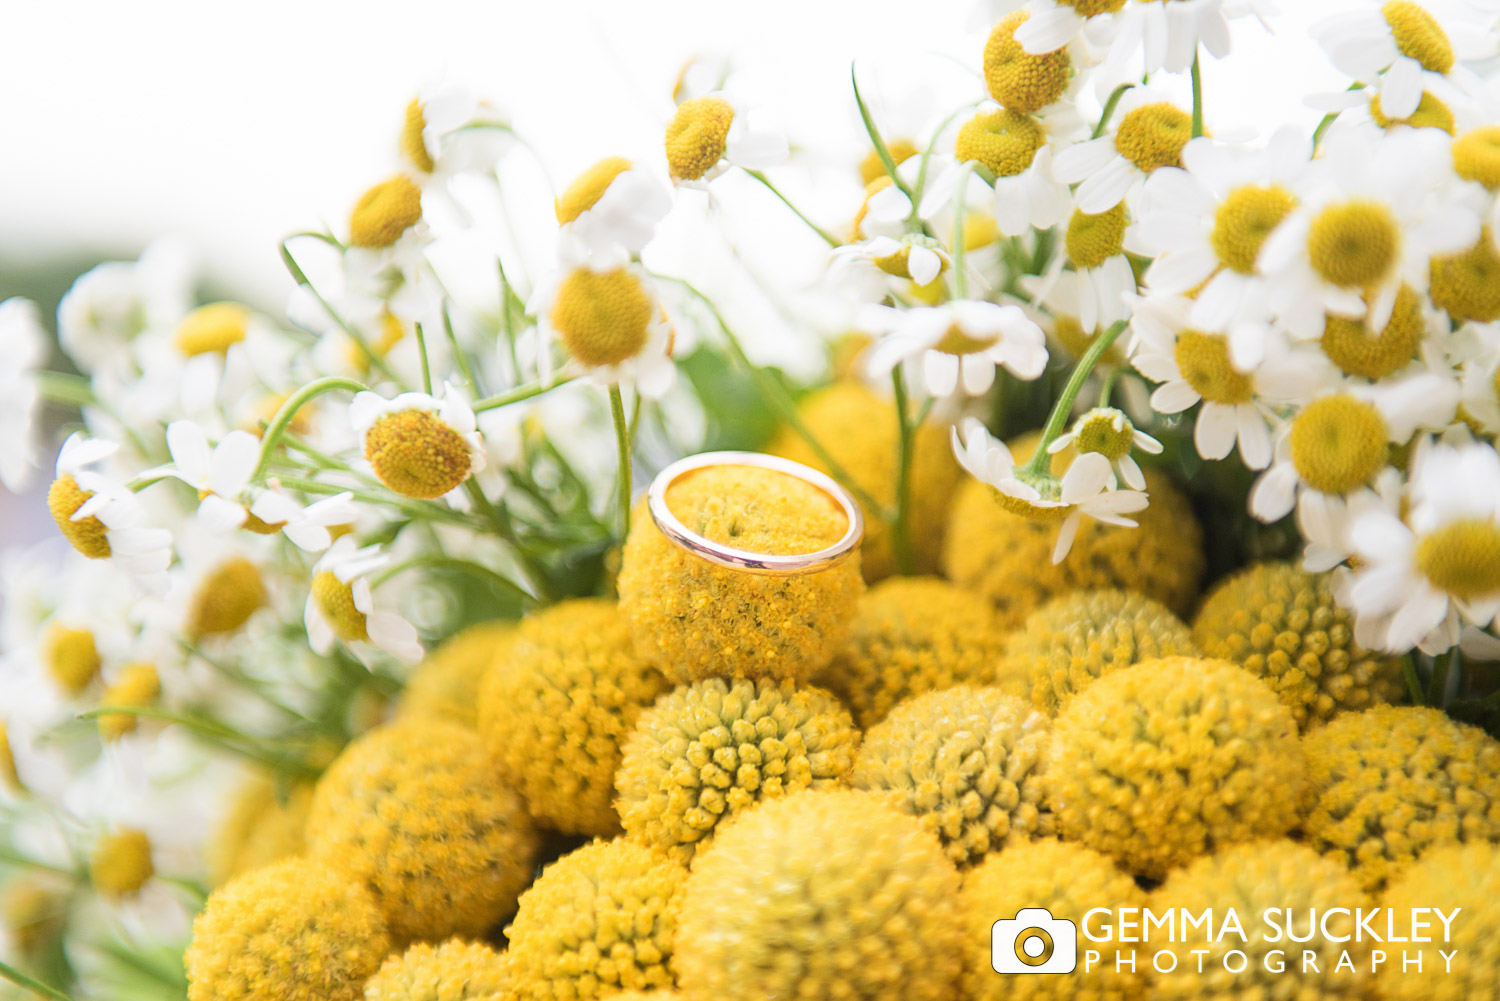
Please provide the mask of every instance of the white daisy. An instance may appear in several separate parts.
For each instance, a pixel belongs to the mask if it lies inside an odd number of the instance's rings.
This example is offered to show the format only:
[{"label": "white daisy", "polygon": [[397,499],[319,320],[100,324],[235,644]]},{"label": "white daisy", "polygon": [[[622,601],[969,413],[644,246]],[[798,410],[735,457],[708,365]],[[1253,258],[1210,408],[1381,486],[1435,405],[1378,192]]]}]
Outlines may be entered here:
[{"label": "white daisy", "polygon": [[166,433],[167,444],[175,467],[171,474],[197,490],[200,498],[197,515],[206,527],[219,532],[233,531],[245,523],[249,512],[243,498],[260,457],[260,440],[243,430],[230,431],[212,449],[203,430],[191,420],[178,420],[167,426]]},{"label": "white daisy", "polygon": [[682,101],[666,130],[665,149],[670,173],[675,184],[706,189],[709,182],[733,165],[749,170],[762,170],[781,163],[788,155],[788,141],[784,133],[768,123],[763,114],[736,95],[720,91]]},{"label": "white daisy", "polygon": [[1115,408],[1094,408],[1079,417],[1070,429],[1052,442],[1048,449],[1049,453],[1056,454],[1072,446],[1081,454],[1097,453],[1109,460],[1112,467],[1110,489],[1117,487],[1116,475],[1134,490],[1146,490],[1146,482],[1143,472],[1130,454],[1134,448],[1152,454],[1160,454],[1164,448],[1159,441],[1135,428],[1125,413]]},{"label": "white daisy", "polygon": [[297,546],[306,551],[317,552],[327,549],[333,541],[329,527],[352,524],[359,514],[359,508],[353,501],[353,494],[349,491],[326,497],[305,507],[287,494],[273,488],[260,493],[250,507],[250,514],[267,528],[280,531]]},{"label": "white daisy", "polygon": [[1308,34],[1322,46],[1336,67],[1359,82],[1377,86],[1380,110],[1388,119],[1407,119],[1416,111],[1425,89],[1441,88],[1456,69],[1466,77],[1468,73],[1455,65],[1455,51],[1443,26],[1421,5],[1404,1],[1379,5],[1363,5],[1322,19],[1311,26]]},{"label": "white daisy", "polygon": [[341,642],[364,661],[375,650],[382,650],[407,663],[417,663],[423,654],[416,629],[394,610],[377,606],[367,575],[389,564],[389,557],[381,554],[379,545],[358,548],[351,535],[337,539],[312,568],[312,580],[304,615],[304,622],[313,651],[326,656],[337,642]]},{"label": "white daisy", "polygon": [[1126,79],[1135,79],[1164,70],[1170,73],[1188,72],[1200,45],[1213,57],[1223,59],[1231,48],[1230,20],[1253,15],[1265,23],[1265,15],[1275,12],[1274,5],[1266,0],[1176,0],[1157,2],[1136,0],[1127,4],[1110,19],[1107,55],[1097,71],[1099,82],[1106,90]]},{"label": "white daisy", "polygon": [[135,495],[125,485],[91,468],[118,451],[118,445],[104,440],[85,438],[76,432],[64,442],[56,463],[57,480],[69,477],[84,500],[70,513],[65,515],[54,505],[54,515],[62,529],[64,520],[78,532],[87,532],[88,519],[96,519],[104,530],[102,550],[95,541],[86,552],[65,528],[64,533],[79,551],[92,558],[107,558],[147,592],[160,593],[167,587],[166,570],[171,561],[171,534],[167,530],[146,527],[145,513]]},{"label": "white daisy", "polygon": [[528,304],[528,311],[536,316],[541,344],[536,356],[541,380],[551,379],[553,364],[551,344],[561,344],[569,357],[569,367],[602,386],[629,382],[644,398],[659,399],[671,388],[677,373],[671,355],[674,341],[672,325],[646,271],[634,264],[606,264],[596,268],[595,263],[564,259],[560,267],[539,280]]},{"label": "white daisy", "polygon": [[35,303],[21,298],[12,298],[0,303],[0,344],[5,345],[0,357],[0,483],[13,493],[19,493],[29,482],[37,463],[36,416],[38,393],[33,373],[47,359],[49,338],[41,326],[39,313]]},{"label": "white daisy", "polygon": [[673,206],[670,188],[648,168],[619,157],[611,157],[600,161],[579,176],[556,200],[555,209],[561,229],[559,238],[565,242],[564,256],[622,265],[631,254],[638,254],[653,237],[657,226]]},{"label": "white daisy", "polygon": [[58,332],[60,344],[80,370],[86,373],[131,371],[131,342],[144,330],[170,331],[190,309],[193,275],[186,248],[179,238],[156,239],[134,262],[104,262],[78,278],[58,305]]},{"label": "white daisy", "polygon": [[937,240],[918,234],[908,234],[899,239],[887,236],[879,236],[839,247],[833,251],[830,271],[836,277],[841,275],[867,277],[873,272],[880,272],[897,279],[908,279],[921,287],[935,281],[951,261],[949,253]]},{"label": "white daisy", "polygon": [[954,145],[958,159],[978,163],[995,176],[993,191],[994,213],[1001,234],[1008,236],[1022,235],[1032,229],[1047,229],[1065,219],[1070,206],[1068,186],[1053,175],[1054,143],[1075,140],[1086,125],[1071,103],[1053,105],[1047,114],[1027,115],[987,102],[960,129]]},{"label": "white daisy", "polygon": [[362,442],[364,457],[375,474],[390,489],[405,496],[427,499],[445,497],[455,506],[466,510],[469,502],[460,489],[468,477],[485,466],[485,452],[473,409],[453,385],[445,384],[441,397],[419,392],[403,393],[389,399],[369,390],[356,394],[349,407],[350,424]]},{"label": "white daisy", "polygon": [[880,306],[872,307],[866,318],[869,326],[880,333],[880,339],[865,354],[866,375],[873,379],[885,376],[899,363],[920,359],[928,394],[939,397],[949,396],[961,385],[966,395],[977,396],[986,392],[994,381],[996,365],[1002,365],[1022,380],[1036,379],[1045,369],[1047,358],[1044,332],[1017,306],[961,299],[934,307],[920,307],[904,310]]},{"label": "white daisy", "polygon": [[1078,185],[1074,193],[1077,210],[1090,215],[1104,213],[1119,204],[1143,185],[1147,177],[1159,168],[1181,166],[1182,151],[1192,137],[1192,116],[1157,91],[1142,86],[1127,91],[1119,102],[1110,129],[1097,138],[1086,139],[1058,151],[1053,162],[1053,175],[1060,182]]}]

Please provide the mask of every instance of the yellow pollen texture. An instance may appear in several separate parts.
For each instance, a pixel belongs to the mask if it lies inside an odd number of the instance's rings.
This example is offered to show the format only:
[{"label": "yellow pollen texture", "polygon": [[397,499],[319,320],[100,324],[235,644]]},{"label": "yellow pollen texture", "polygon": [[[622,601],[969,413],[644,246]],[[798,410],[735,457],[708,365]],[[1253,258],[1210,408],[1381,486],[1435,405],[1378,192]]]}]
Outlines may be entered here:
[{"label": "yellow pollen texture", "polygon": [[1068,224],[1065,237],[1065,245],[1069,256],[1078,269],[1092,269],[1101,266],[1108,258],[1122,252],[1124,236],[1128,220],[1124,201],[1105,212],[1091,215],[1075,210]]},{"label": "yellow pollen texture", "polygon": [[107,558],[112,554],[107,535],[107,529],[96,515],[72,521],[72,516],[94,493],[80,488],[73,476],[65,474],[54,481],[49,490],[47,500],[49,509],[60,532],[79,553],[91,559]]},{"label": "yellow pollen texture", "polygon": [[1184,378],[1203,399],[1212,402],[1231,405],[1249,402],[1253,394],[1253,385],[1250,377],[1235,370],[1230,362],[1227,338],[1218,335],[1186,330],[1179,333],[1175,350],[1175,359]]},{"label": "yellow pollen texture", "polygon": [[1381,12],[1389,25],[1398,50],[1404,55],[1419,62],[1423,68],[1435,73],[1446,74],[1454,67],[1454,54],[1446,34],[1438,23],[1424,8],[1407,0],[1391,0],[1382,6]]},{"label": "yellow pollen texture", "polygon": [[440,497],[461,485],[469,477],[472,460],[469,445],[462,435],[429,411],[407,410],[379,417],[368,430],[365,442],[365,456],[382,482],[392,490],[405,496],[424,499]]},{"label": "yellow pollen texture", "polygon": [[1381,110],[1378,96],[1372,99],[1369,106],[1371,117],[1381,128],[1388,129],[1397,125],[1403,125],[1415,128],[1437,128],[1452,135],[1455,128],[1455,120],[1452,112],[1448,106],[1428,92],[1423,91],[1417,109],[1408,118],[1396,119],[1388,118]]},{"label": "yellow pollen texture", "polygon": [[1462,178],[1480,183],[1492,190],[1500,186],[1500,125],[1486,125],[1474,129],[1455,140],[1451,147],[1455,170]]},{"label": "yellow pollen texture", "polygon": [[1115,146],[1117,151],[1145,174],[1165,166],[1181,166],[1181,152],[1192,136],[1192,122],[1189,114],[1167,102],[1155,102],[1132,110],[1123,116],[1116,131]]},{"label": "yellow pollen texture", "polygon": [[666,131],[665,148],[671,176],[676,179],[694,181],[699,180],[725,156],[728,134],[735,114],[733,107],[720,97],[704,96],[680,103]]},{"label": "yellow pollen texture", "polygon": [[1384,465],[1387,457],[1388,427],[1375,406],[1344,394],[1322,397],[1308,405],[1293,421],[1290,437],[1292,460],[1299,476],[1314,489],[1329,494],[1345,494],[1370,482]]},{"label": "yellow pollen texture", "polygon": [[377,249],[392,246],[404,232],[419,221],[422,215],[420,190],[412,180],[404,175],[398,175],[371,188],[362,195],[351,214],[350,223],[350,242],[353,246]]},{"label": "yellow pollen texture", "polygon": [[43,660],[49,674],[70,695],[77,695],[83,692],[98,673],[101,663],[93,634],[86,629],[76,629],[54,623],[48,630],[43,642]]},{"label": "yellow pollen texture", "polygon": [[1237,272],[1249,274],[1254,272],[1256,258],[1265,239],[1296,205],[1293,194],[1279,186],[1244,185],[1231,191],[1220,204],[1215,214],[1214,227],[1210,235],[1210,243],[1218,259],[1227,267]]},{"label": "yellow pollen texture", "polygon": [[1500,526],[1489,520],[1467,519],[1452,522],[1422,537],[1418,543],[1416,555],[1417,566],[1435,587],[1462,600],[1472,600],[1500,593]]},{"label": "yellow pollen texture", "polygon": [[101,895],[116,899],[134,896],[155,872],[151,857],[151,841],[142,830],[125,828],[98,840],[90,857],[89,872],[91,882]]},{"label": "yellow pollen texture", "polygon": [[1114,461],[1129,455],[1134,445],[1134,427],[1124,413],[1111,408],[1101,409],[1096,408],[1080,418],[1075,426],[1076,436],[1074,446],[1079,453],[1099,453]]},{"label": "yellow pollen texture", "polygon": [[196,308],[183,319],[175,332],[174,343],[185,356],[214,353],[222,355],[234,344],[242,342],[246,335],[250,312],[245,306],[231,302],[216,302]]},{"label": "yellow pollen texture", "polygon": [[427,123],[420,99],[414,98],[407,106],[404,124],[399,140],[401,149],[412,164],[424,173],[430,173],[434,170],[435,164],[427,148],[424,136],[424,132]]},{"label": "yellow pollen texture", "polygon": [[226,560],[205,577],[190,601],[186,629],[188,636],[195,641],[209,635],[233,633],[241,627],[253,613],[266,603],[268,594],[259,571],[255,564],[242,555]]},{"label": "yellow pollen texture", "polygon": [[1015,32],[1030,16],[1029,11],[1019,10],[1004,17],[992,31],[984,50],[983,65],[986,83],[992,97],[1006,108],[1018,112],[1035,112],[1059,99],[1066,89],[1071,73],[1071,59],[1065,48],[1040,55],[1026,53],[1014,37]]},{"label": "yellow pollen texture", "polygon": [[333,572],[324,570],[315,575],[312,587],[312,595],[319,609],[330,624],[338,638],[346,642],[362,642],[368,640],[365,614],[357,609],[354,603],[351,586],[340,581]]},{"label": "yellow pollen texture", "polygon": [[1421,299],[1410,286],[1403,284],[1398,291],[1391,316],[1385,327],[1377,334],[1371,332],[1363,321],[1330,315],[1325,318],[1325,328],[1320,344],[1325,355],[1346,374],[1378,380],[1393,373],[1407,365],[1415,355],[1426,326]]},{"label": "yellow pollen texture", "polygon": [[584,365],[596,367],[617,365],[634,356],[645,346],[653,313],[652,300],[638,277],[628,269],[620,268],[602,273],[582,266],[572,271],[559,286],[551,313],[551,322],[569,353]]},{"label": "yellow pollen texture", "polygon": [[1473,247],[1453,255],[1433,257],[1430,267],[1430,295],[1435,305],[1446,310],[1453,320],[1488,322],[1500,318],[1500,253],[1496,249],[1490,232],[1487,226]]},{"label": "yellow pollen texture", "polygon": [[1030,166],[1037,152],[1045,144],[1045,135],[1039,123],[1028,115],[1014,110],[1001,109],[976,115],[961,127],[955,143],[955,154],[960,161],[976,161],[999,177],[1013,176],[1021,173]]},{"label": "yellow pollen texture", "polygon": [[[861,161],[859,169],[862,183],[867,186],[879,178],[888,177],[877,151],[872,148]],[[911,157],[921,152],[912,140],[905,138],[897,138],[887,141],[887,150],[893,162],[898,166]]]},{"label": "yellow pollen texture", "polygon": [[1059,0],[1059,5],[1070,7],[1081,17],[1090,18],[1103,14],[1116,12],[1123,8],[1126,0]]},{"label": "yellow pollen texture", "polygon": [[615,178],[631,167],[631,161],[621,157],[608,157],[599,161],[579,175],[555,201],[555,212],[560,226],[572,222],[598,202]]},{"label": "yellow pollen texture", "polygon": [[[120,706],[128,707],[145,706],[154,702],[160,692],[160,683],[156,669],[149,663],[136,663],[125,666],[115,682],[107,687],[101,699],[101,706],[107,707]],[[138,721],[134,714],[106,714],[98,717],[97,722],[102,736],[107,740],[114,740],[137,729]]]},{"label": "yellow pollen texture", "polygon": [[1400,229],[1389,208],[1382,203],[1361,199],[1353,199],[1326,207],[1312,220],[1307,239],[1307,248],[1312,269],[1330,284],[1345,288],[1365,288],[1382,280],[1397,262],[1401,236]]}]

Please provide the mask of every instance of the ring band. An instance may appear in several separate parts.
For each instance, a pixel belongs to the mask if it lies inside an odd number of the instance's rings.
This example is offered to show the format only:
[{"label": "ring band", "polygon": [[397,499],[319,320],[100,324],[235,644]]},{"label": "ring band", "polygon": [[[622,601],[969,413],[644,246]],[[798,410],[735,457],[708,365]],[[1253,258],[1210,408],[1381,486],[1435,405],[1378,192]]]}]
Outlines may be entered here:
[{"label": "ring band", "polygon": [[[862,510],[850,492],[832,478],[805,465],[778,457],[755,452],[721,451],[688,456],[667,466],[654,479],[647,493],[648,509],[657,528],[673,543],[702,559],[729,568],[755,574],[774,576],[791,576],[821,572],[841,563],[857,550],[863,537],[864,521]],[[803,554],[764,554],[722,545],[688,529],[671,511],[666,502],[666,493],[671,484],[687,473],[707,467],[736,465],[768,469],[803,480],[821,490],[836,502],[846,515],[849,527],[837,542],[821,550]]]}]

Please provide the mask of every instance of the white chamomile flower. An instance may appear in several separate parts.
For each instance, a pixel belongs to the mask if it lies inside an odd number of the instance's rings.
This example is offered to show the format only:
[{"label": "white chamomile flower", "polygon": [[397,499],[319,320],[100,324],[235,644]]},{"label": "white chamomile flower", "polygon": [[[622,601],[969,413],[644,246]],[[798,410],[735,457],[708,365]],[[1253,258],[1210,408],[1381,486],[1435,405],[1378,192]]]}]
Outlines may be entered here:
[{"label": "white chamomile flower", "polygon": [[38,394],[33,374],[46,358],[48,338],[41,326],[39,312],[35,303],[21,298],[12,298],[0,303],[0,345],[5,345],[0,357],[0,483],[13,493],[19,493],[30,480],[37,463],[37,448],[35,424]]},{"label": "white chamomile flower", "polygon": [[198,517],[209,530],[228,533],[246,523],[249,512],[242,498],[260,458],[260,442],[254,435],[242,430],[231,431],[211,448],[203,430],[191,420],[178,420],[167,426],[166,433],[167,444],[175,467],[171,474],[197,490],[200,498]]},{"label": "white chamomile flower", "polygon": [[311,646],[319,655],[328,655],[336,642],[341,642],[363,660],[374,649],[384,650],[405,663],[416,663],[424,655],[416,629],[396,611],[377,607],[368,575],[388,564],[390,558],[380,553],[380,546],[358,547],[351,536],[337,539],[312,568],[312,581],[305,609],[304,621]]},{"label": "white chamomile flower", "polygon": [[1102,135],[1073,144],[1057,152],[1053,164],[1053,176],[1060,182],[1078,185],[1074,193],[1077,210],[1092,215],[1111,210],[1143,185],[1147,177],[1160,168],[1181,166],[1182,151],[1192,137],[1192,115],[1150,88],[1138,87],[1126,92],[1120,101],[1111,127]]},{"label": "white chamomile flower", "polygon": [[350,405],[349,416],[353,429],[362,442],[364,456],[381,482],[400,495],[421,499],[433,499],[446,496],[459,507],[466,506],[466,498],[456,492],[472,474],[485,466],[485,453],[473,409],[451,384],[445,384],[441,398],[419,392],[407,392],[390,399],[369,391],[357,393]]},{"label": "white chamomile flower", "polygon": [[[1109,18],[1105,16],[1118,12],[1125,4],[1127,0],[1031,0],[1026,6],[1030,16],[1015,32],[1014,36],[1027,54],[1044,55],[1070,44],[1087,30],[1091,40],[1107,38]],[[1007,7],[1016,7],[1017,3],[1006,3]]]},{"label": "white chamomile flower", "polygon": [[326,497],[305,507],[293,498],[278,490],[272,489],[261,493],[250,507],[251,520],[246,525],[259,535],[279,531],[300,548],[314,553],[327,549],[333,543],[330,527],[351,524],[358,517],[359,509],[353,502],[353,493],[348,491]]},{"label": "white chamomile flower", "polygon": [[[1100,80],[1110,87],[1121,80],[1159,72],[1180,73],[1188,71],[1201,45],[1212,57],[1223,59],[1231,51],[1230,19],[1253,15],[1264,21],[1264,14],[1275,12],[1273,5],[1265,0],[1173,0],[1162,2],[1135,0],[1118,11],[1111,20],[1106,58],[1097,71]],[[1133,58],[1137,52],[1142,56],[1138,64]]]},{"label": "white chamomile flower", "polygon": [[475,118],[481,107],[473,93],[461,86],[450,84],[427,85],[407,106],[400,142],[401,151],[410,165],[416,169],[416,180],[424,185],[435,178],[442,180],[453,173],[458,165],[446,154],[454,133]]},{"label": "white chamomile flower", "polygon": [[1083,516],[1121,527],[1135,527],[1137,523],[1124,516],[1144,509],[1148,503],[1147,495],[1141,491],[1109,489],[1114,477],[1110,460],[1098,452],[1078,456],[1060,479],[1048,473],[1038,475],[1016,465],[1008,446],[991,436],[981,423],[971,418],[964,422],[962,439],[958,427],[952,430],[952,443],[959,462],[972,476],[994,489],[994,497],[1004,509],[1024,517],[1061,523],[1051,562],[1060,564],[1070,551]]},{"label": "white chamomile flower", "polygon": [[985,393],[994,381],[996,365],[1002,365],[1022,380],[1036,379],[1046,367],[1047,357],[1044,332],[1017,306],[961,299],[933,307],[918,307],[906,310],[877,306],[871,308],[867,323],[882,334],[878,342],[869,349],[865,358],[867,377],[874,379],[885,375],[903,361],[920,359],[927,393],[939,397],[949,396],[960,386],[966,395],[975,396]]},{"label": "white chamomile flower", "polygon": [[193,275],[186,248],[179,239],[167,237],[152,242],[134,262],[104,262],[77,279],[58,305],[58,330],[60,345],[84,373],[117,372],[131,368],[132,341],[145,330],[169,331],[190,309]]},{"label": "white chamomile flower", "polygon": [[659,399],[671,388],[677,373],[671,358],[674,330],[645,270],[635,265],[622,263],[597,268],[590,264],[564,260],[562,266],[539,281],[527,308],[537,319],[541,343],[537,355],[542,380],[552,377],[552,342],[560,344],[569,356],[570,366],[600,385],[630,383],[644,398]]},{"label": "white chamomile flower", "polygon": [[672,208],[671,191],[664,182],[643,166],[621,157],[610,157],[599,161],[581,174],[555,201],[555,211],[566,248],[563,255],[624,264],[630,255],[639,253],[654,235],[657,226]]},{"label": "white chamomile flower", "polygon": [[1380,5],[1368,4],[1324,18],[1311,26],[1309,33],[1325,50],[1336,67],[1359,82],[1378,86],[1378,108],[1384,117],[1395,120],[1409,119],[1416,113],[1425,91],[1434,87],[1441,90],[1456,67],[1455,53],[1447,32],[1425,7],[1407,0],[1395,0]]},{"label": "white chamomile flower", "polygon": [[666,130],[665,151],[672,180],[679,185],[702,187],[732,165],[749,170],[762,170],[786,160],[789,147],[785,134],[767,124],[756,110],[749,108],[742,101],[723,92],[716,92],[685,100],[679,104]]},{"label": "white chamomile flower", "polygon": [[171,561],[171,532],[147,527],[145,513],[130,488],[91,468],[111,456],[119,447],[113,442],[85,438],[76,432],[63,445],[56,463],[56,478],[48,492],[48,505],[61,533],[79,553],[92,559],[108,559],[148,592],[159,593],[167,587],[166,570]]},{"label": "white chamomile flower", "polygon": [[1048,448],[1049,453],[1055,454],[1071,446],[1081,454],[1097,453],[1108,459],[1112,467],[1110,487],[1116,487],[1115,474],[1132,489],[1144,491],[1146,487],[1145,475],[1130,454],[1134,448],[1154,455],[1162,452],[1163,445],[1154,438],[1136,429],[1125,413],[1117,409],[1105,407],[1092,409],[1078,418],[1071,429],[1054,440]]},{"label": "white chamomile flower", "polygon": [[870,272],[878,272],[895,278],[908,279],[919,286],[925,286],[937,279],[951,261],[948,251],[935,239],[919,234],[907,234],[898,239],[888,236],[876,236],[860,242],[841,246],[833,251],[831,270],[836,273],[843,273],[868,277]]},{"label": "white chamomile flower", "polygon": [[1071,136],[1079,119],[1060,115],[1034,116],[988,104],[962,126],[955,140],[955,154],[960,161],[978,163],[995,176],[993,194],[996,225],[1003,236],[1018,236],[1033,228],[1041,230],[1050,228],[1066,218],[1071,202],[1067,185],[1053,176],[1054,138],[1063,135]]},{"label": "white chamomile flower", "polygon": [[[1491,435],[1500,435],[1500,344],[1483,355],[1465,361],[1462,368],[1461,387],[1463,413]],[[1500,339],[1500,325],[1485,324],[1488,342],[1494,346]]]},{"label": "white chamomile flower", "polygon": [[[1125,251],[1137,249],[1125,202],[1120,202],[1102,212],[1091,215],[1075,209],[1069,218],[1063,240],[1067,261],[1073,265],[1078,303],[1077,318],[1085,332],[1107,327],[1129,316],[1129,303],[1137,291],[1135,274]],[[1049,275],[1060,278],[1065,258],[1059,254],[1054,261]],[[1043,298],[1051,290],[1045,279],[1038,287]]]}]

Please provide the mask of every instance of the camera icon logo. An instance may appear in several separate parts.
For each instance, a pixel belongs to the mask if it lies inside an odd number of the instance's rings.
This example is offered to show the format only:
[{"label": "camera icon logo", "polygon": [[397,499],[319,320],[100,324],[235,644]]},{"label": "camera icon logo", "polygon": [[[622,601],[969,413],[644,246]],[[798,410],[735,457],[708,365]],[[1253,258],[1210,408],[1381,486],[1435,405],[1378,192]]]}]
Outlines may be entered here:
[{"label": "camera icon logo", "polygon": [[998,919],[992,926],[992,969],[1001,974],[1064,974],[1073,972],[1077,965],[1077,927],[1071,920],[1055,918],[1047,908],[1025,908],[1018,911],[1013,919]]}]

